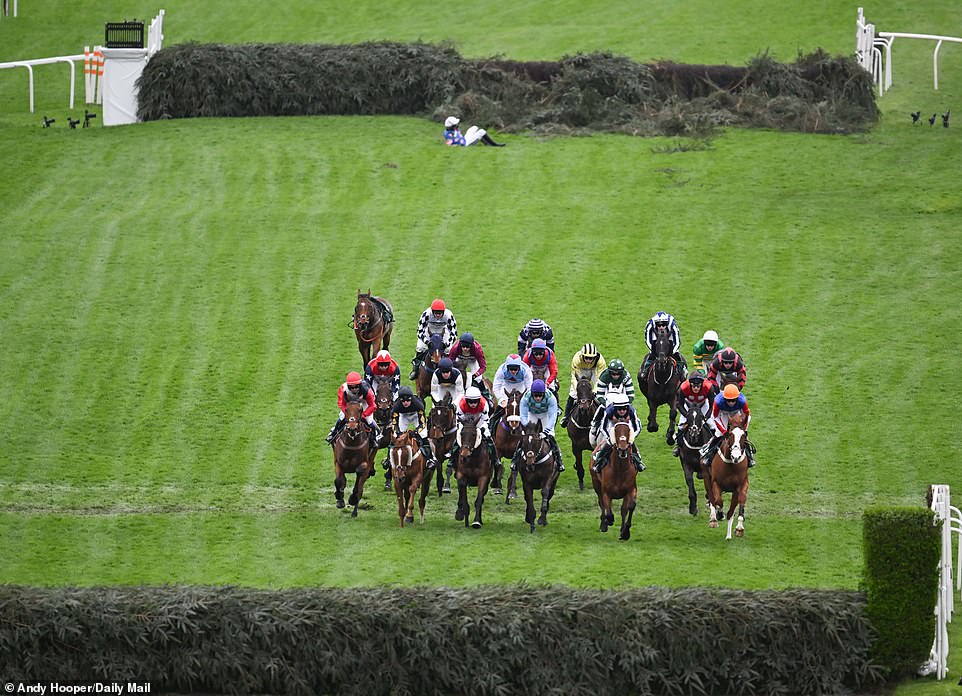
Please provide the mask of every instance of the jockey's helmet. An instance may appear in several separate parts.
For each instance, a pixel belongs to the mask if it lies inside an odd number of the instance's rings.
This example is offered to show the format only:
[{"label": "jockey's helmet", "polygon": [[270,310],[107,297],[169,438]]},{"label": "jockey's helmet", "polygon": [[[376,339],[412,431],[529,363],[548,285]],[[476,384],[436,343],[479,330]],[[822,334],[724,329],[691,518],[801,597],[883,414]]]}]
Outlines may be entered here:
[{"label": "jockey's helmet", "polygon": [[444,312],[446,308],[444,301],[439,298],[433,301],[430,308],[434,312]]},{"label": "jockey's helmet", "polygon": [[719,339],[717,333],[713,330],[707,330],[703,337],[703,341],[708,342],[717,343]]},{"label": "jockey's helmet", "polygon": [[547,349],[547,344],[544,340],[540,338],[536,338],[532,343],[532,350],[539,349]]},{"label": "jockey's helmet", "polygon": [[466,332],[461,335],[459,340],[461,344],[462,350],[466,345],[471,347],[473,350],[474,336],[470,333]]},{"label": "jockey's helmet", "polygon": [[536,318],[529,321],[526,328],[527,328],[529,337],[535,337],[540,336],[544,333],[545,326],[544,322],[538,318]]},{"label": "jockey's helmet", "polygon": [[446,128],[451,128],[458,125],[460,123],[460,119],[454,116],[450,116],[445,119],[444,124]]},{"label": "jockey's helmet", "polygon": [[546,394],[546,386],[544,381],[540,379],[535,379],[532,383],[530,390],[532,395],[537,394]]},{"label": "jockey's helmet", "polygon": [[453,362],[449,357],[444,357],[439,361],[438,365],[438,369],[441,373],[445,373],[453,371]]},{"label": "jockey's helmet", "polygon": [[405,385],[400,388],[399,393],[399,398],[403,400],[405,399],[409,400],[413,398],[413,391],[410,386]]},{"label": "jockey's helmet", "polygon": [[667,313],[663,311],[659,311],[654,315],[653,320],[654,325],[660,325],[667,326],[669,322],[670,317]]},{"label": "jockey's helmet", "polygon": [[611,361],[608,367],[608,371],[611,376],[617,378],[615,379],[620,379],[621,376],[625,374],[625,367],[623,363],[620,359],[615,359]]},{"label": "jockey's helmet", "polygon": [[627,395],[621,392],[617,392],[611,396],[611,405],[618,409],[626,408],[630,403]]},{"label": "jockey's helmet", "polygon": [[727,348],[719,354],[720,363],[721,361],[723,367],[727,369],[733,369],[738,354],[732,348]]},{"label": "jockey's helmet", "polygon": [[356,372],[349,372],[346,377],[346,383],[349,387],[361,384],[362,378],[360,374]]},{"label": "jockey's helmet", "polygon": [[705,376],[701,370],[698,370],[689,375],[688,380],[691,385],[697,388],[704,382]]},{"label": "jockey's helmet", "polygon": [[729,384],[724,387],[723,394],[724,399],[729,400],[734,400],[738,398],[740,393],[738,386],[734,384]]},{"label": "jockey's helmet", "polygon": [[582,348],[582,358],[586,361],[592,362],[598,358],[598,353],[597,349],[595,345],[590,343],[586,343]]},{"label": "jockey's helmet", "polygon": [[480,390],[476,387],[473,386],[468,388],[465,392],[465,399],[470,406],[477,406],[482,396]]}]

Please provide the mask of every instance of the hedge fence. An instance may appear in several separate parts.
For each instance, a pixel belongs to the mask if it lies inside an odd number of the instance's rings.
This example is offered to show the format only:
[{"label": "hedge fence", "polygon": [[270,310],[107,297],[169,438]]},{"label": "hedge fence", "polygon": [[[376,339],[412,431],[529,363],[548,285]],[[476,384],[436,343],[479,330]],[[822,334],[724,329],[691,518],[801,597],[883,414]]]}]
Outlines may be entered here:
[{"label": "hedge fence", "polygon": [[759,127],[818,133],[852,133],[872,127],[879,115],[871,76],[850,57],[832,57],[820,50],[784,65],[763,53],[744,66],[685,65],[668,62],[642,64],[608,53],[577,54],[557,61],[523,62],[495,58],[466,60],[447,44],[374,42],[352,45],[298,45],[258,44],[236,45],[183,44],[165,48],[152,57],[140,79],[138,116],[144,121],[169,118],[307,115],[423,115],[439,121],[454,113],[466,121],[510,132],[573,133],[604,131],[648,135],[704,136],[721,126]]},{"label": "hedge fence", "polygon": [[302,694],[618,694],[836,694],[877,681],[880,673],[869,658],[873,634],[866,618],[864,596],[858,592],[802,590],[784,592],[646,588],[626,592],[520,586],[461,589],[307,589],[268,591],[227,587],[180,587],[43,589],[9,586],[0,588],[0,672],[7,682],[38,680],[83,681],[151,681],[155,691]]}]

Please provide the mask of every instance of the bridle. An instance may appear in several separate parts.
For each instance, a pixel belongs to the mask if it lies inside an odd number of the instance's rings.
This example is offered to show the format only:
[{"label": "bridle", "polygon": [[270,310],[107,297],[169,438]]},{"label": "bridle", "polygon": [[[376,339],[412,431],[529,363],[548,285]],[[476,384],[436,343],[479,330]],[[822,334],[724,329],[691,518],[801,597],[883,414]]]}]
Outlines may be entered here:
[{"label": "bridle", "polygon": [[368,333],[375,328],[381,323],[381,316],[374,304],[365,299],[359,299],[355,307],[353,322],[353,328],[361,334],[360,339],[371,344],[377,337],[365,338],[363,334]]}]

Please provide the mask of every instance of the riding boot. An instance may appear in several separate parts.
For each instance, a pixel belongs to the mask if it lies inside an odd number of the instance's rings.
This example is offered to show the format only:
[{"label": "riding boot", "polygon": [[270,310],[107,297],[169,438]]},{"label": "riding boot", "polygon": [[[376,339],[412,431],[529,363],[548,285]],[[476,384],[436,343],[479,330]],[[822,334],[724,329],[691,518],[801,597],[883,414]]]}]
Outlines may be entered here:
[{"label": "riding boot", "polygon": [[746,451],[748,462],[748,468],[751,468],[755,466],[755,459],[754,455],[755,453],[755,449],[754,445],[750,442],[746,441]]},{"label": "riding boot", "polygon": [[436,465],[428,440],[415,432],[415,439],[419,446],[419,450],[424,458],[426,469],[433,469]]},{"label": "riding boot", "polygon": [[377,442],[380,438],[380,434],[378,426],[376,424],[370,427],[369,436],[369,449],[373,450],[377,448]]},{"label": "riding boot", "polygon": [[680,352],[676,352],[673,356],[676,361],[679,368],[682,374],[682,377],[687,378],[688,370],[688,366],[686,361],[684,357]]},{"label": "riding boot", "polygon": [[512,471],[517,471],[521,461],[522,449],[520,441],[512,457],[510,467]]},{"label": "riding boot", "polygon": [[681,441],[683,431],[682,427],[679,427],[676,434],[675,439],[675,444],[672,451],[672,455],[676,457],[680,457],[680,439]]},{"label": "riding boot", "polygon": [[569,395],[567,398],[561,422],[561,427],[566,427],[568,423],[570,409],[574,403],[574,398]]},{"label": "riding boot", "polygon": [[632,443],[632,459],[634,463],[636,469],[639,473],[645,471],[646,467],[642,460],[640,452],[636,446]]},{"label": "riding boot", "polygon": [[711,441],[703,448],[703,454],[701,458],[701,464],[704,466],[709,466],[720,443],[721,439],[720,437],[713,437]]},{"label": "riding boot", "polygon": [[333,445],[336,438],[342,428],[343,423],[343,419],[339,419],[330,430],[330,431],[326,438],[327,443]]},{"label": "riding boot", "polygon": [[645,358],[641,369],[640,382],[644,382],[647,378],[648,372],[653,362],[651,353],[647,353]]},{"label": "riding boot", "polygon": [[548,438],[556,463],[556,468],[559,473],[565,471],[565,468],[563,464],[560,449],[555,438],[549,435]]},{"label": "riding boot", "polygon": [[506,144],[495,142],[489,135],[485,134],[481,139],[482,143],[485,145],[497,147],[502,147]]},{"label": "riding boot", "polygon": [[503,409],[499,406],[495,406],[493,411],[489,418],[490,428],[491,431],[494,432],[498,425],[500,419],[504,413]]},{"label": "riding boot", "polygon": [[409,380],[413,380],[417,379],[420,367],[426,354],[425,352],[417,352],[415,357],[412,361],[412,370],[409,376]]},{"label": "riding boot", "polygon": [[591,466],[591,470],[596,473],[600,472],[608,463],[608,457],[612,448],[611,443],[605,443],[600,450],[593,455],[595,463]]}]

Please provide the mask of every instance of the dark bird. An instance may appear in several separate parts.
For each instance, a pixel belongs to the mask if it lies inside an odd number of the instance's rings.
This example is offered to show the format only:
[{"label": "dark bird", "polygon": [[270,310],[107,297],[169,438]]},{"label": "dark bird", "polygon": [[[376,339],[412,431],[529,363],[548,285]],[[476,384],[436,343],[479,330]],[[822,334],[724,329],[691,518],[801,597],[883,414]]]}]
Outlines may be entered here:
[{"label": "dark bird", "polygon": [[920,115],[920,111],[917,111],[913,113],[912,112],[911,116],[913,124],[917,123],[919,121]]},{"label": "dark bird", "polygon": [[90,120],[96,119],[97,115],[88,111],[85,108],[84,117],[83,128],[88,128],[90,125]]},{"label": "dark bird", "polygon": [[937,113],[933,113],[933,115],[928,120],[930,124],[930,126],[934,125],[934,123],[938,115]]},{"label": "dark bird", "polygon": [[43,127],[45,128],[49,128],[52,124],[56,122],[56,119],[48,119],[45,115],[43,118]]},{"label": "dark bird", "polygon": [[68,124],[71,130],[72,129],[76,129],[77,125],[80,123],[80,119],[75,120],[68,117]]},{"label": "dark bird", "polygon": [[948,111],[943,114],[942,115],[943,128],[948,128],[949,123],[950,111],[949,109]]}]

